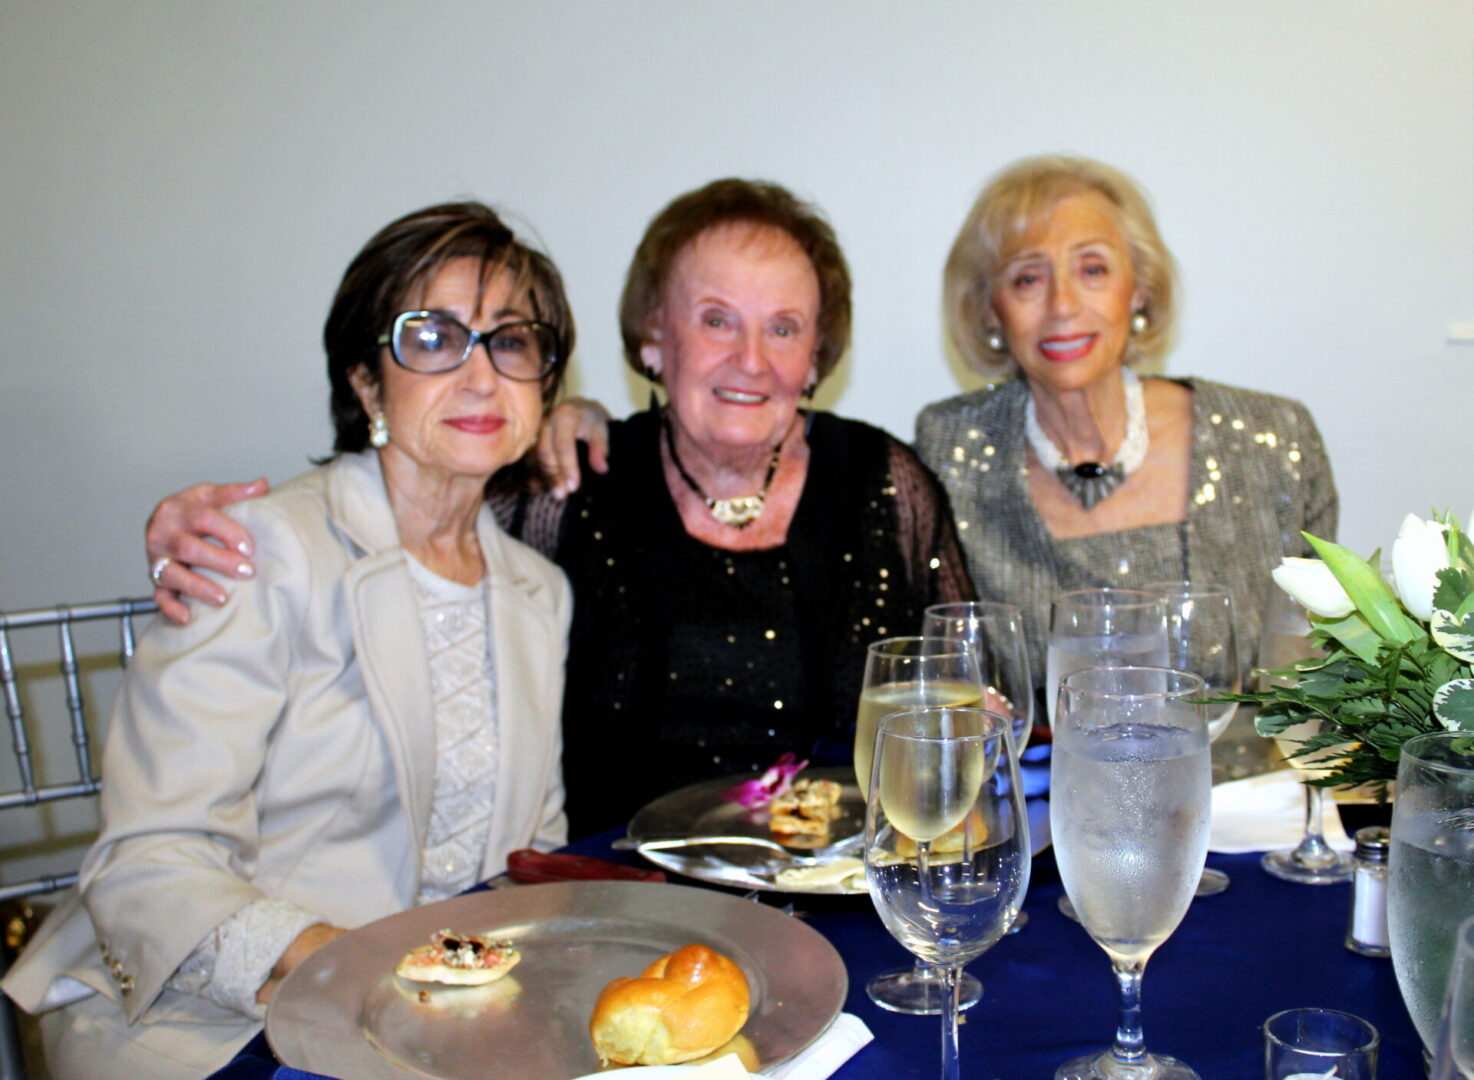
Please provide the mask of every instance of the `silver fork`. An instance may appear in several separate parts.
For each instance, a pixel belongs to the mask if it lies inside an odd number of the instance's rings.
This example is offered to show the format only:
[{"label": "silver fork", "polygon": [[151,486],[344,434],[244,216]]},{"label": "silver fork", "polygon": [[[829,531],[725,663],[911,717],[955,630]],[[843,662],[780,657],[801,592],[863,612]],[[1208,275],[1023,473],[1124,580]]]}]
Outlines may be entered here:
[{"label": "silver fork", "polygon": [[801,853],[767,838],[739,835],[697,836],[663,839],[648,839],[642,840],[627,836],[615,840],[611,846],[616,850],[660,851],[675,850],[691,847],[722,845],[757,847],[783,856],[797,865],[818,865],[836,856],[852,854],[858,851],[863,841],[863,834],[856,834],[835,842]]}]

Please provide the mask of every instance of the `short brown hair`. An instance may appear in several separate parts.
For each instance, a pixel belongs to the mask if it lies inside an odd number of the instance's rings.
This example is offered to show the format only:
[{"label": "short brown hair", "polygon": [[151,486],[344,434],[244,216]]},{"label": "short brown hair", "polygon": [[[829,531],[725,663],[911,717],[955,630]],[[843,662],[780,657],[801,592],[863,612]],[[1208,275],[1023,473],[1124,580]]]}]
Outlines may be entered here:
[{"label": "short brown hair", "polygon": [[360,367],[375,384],[381,382],[384,347],[377,342],[392,321],[423,285],[450,260],[465,257],[480,259],[482,283],[503,269],[512,275],[514,294],[528,298],[534,317],[553,326],[559,337],[559,365],[543,381],[543,403],[551,402],[561,383],[575,340],[575,325],[559,272],[547,256],[522,242],[492,209],[481,203],[468,201],[435,205],[403,216],[377,232],[348,265],[322,330],[331,390],[331,413],[335,428],[335,453],[357,452],[368,448],[368,418],[348,376]]},{"label": "short brown hair", "polygon": [[818,340],[815,359],[819,381],[831,372],[849,346],[851,322],[851,280],[847,264],[833,230],[817,208],[800,200],[784,187],[768,181],[725,178],[677,197],[651,221],[632,258],[621,297],[620,324],[626,361],[635,372],[649,376],[640,357],[641,346],[647,343],[650,318],[660,307],[676,257],[699,236],[726,225],[739,224],[776,228],[792,238],[812,263],[819,285]]},{"label": "short brown hair", "polygon": [[1170,345],[1176,314],[1176,263],[1161,238],[1147,198],[1138,185],[1125,174],[1098,161],[1080,157],[1044,156],[1020,160],[994,175],[977,198],[953,244],[944,271],[944,306],[948,335],[963,357],[975,369],[987,375],[1005,375],[1016,367],[1011,357],[1001,356],[986,345],[992,314],[992,280],[1011,246],[1069,195],[1097,192],[1109,202],[1129,249],[1134,277],[1145,298],[1141,309],[1149,321],[1145,330],[1130,337],[1124,358],[1127,363],[1160,358]]}]

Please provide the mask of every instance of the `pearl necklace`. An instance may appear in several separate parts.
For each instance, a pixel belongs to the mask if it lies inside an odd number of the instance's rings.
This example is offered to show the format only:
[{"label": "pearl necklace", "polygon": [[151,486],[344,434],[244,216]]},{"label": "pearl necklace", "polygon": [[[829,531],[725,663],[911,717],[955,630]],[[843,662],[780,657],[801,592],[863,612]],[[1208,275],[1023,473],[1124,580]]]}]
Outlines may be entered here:
[{"label": "pearl necklace", "polygon": [[1133,371],[1123,368],[1122,375],[1127,413],[1127,429],[1114,460],[1109,466],[1096,462],[1070,463],[1039,423],[1036,403],[1031,391],[1026,407],[1025,436],[1041,464],[1052,471],[1087,511],[1112,493],[1126,477],[1139,469],[1146,459],[1149,445],[1143,390],[1139,379]]}]

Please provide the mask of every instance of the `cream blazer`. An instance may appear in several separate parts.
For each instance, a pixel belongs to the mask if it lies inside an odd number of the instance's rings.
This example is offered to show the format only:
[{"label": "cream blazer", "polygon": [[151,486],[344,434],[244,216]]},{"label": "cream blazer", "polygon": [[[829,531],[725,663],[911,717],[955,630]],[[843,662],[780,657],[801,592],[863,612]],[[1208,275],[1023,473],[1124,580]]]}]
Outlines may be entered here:
[{"label": "cream blazer", "polygon": [[[414,903],[431,807],[436,747],[427,659],[416,601],[375,453],[344,456],[231,510],[257,541],[256,578],[232,584],[233,596],[221,610],[196,605],[185,628],[157,620],[142,638],[115,705],[103,755],[102,828],[83,865],[79,885],[48,919],[2,985],[28,1012],[40,1010],[55,979],[69,975],[117,1002],[127,1023],[258,1024],[206,1000],[167,989],[165,983],[191,951],[230,914],[259,897],[281,897],[350,929]],[[560,713],[571,598],[565,577],[552,563],[503,533],[483,506],[477,527],[490,583],[490,617],[500,741],[492,819],[482,874],[500,873],[510,851],[526,846],[555,847],[566,841],[562,802]]]}]

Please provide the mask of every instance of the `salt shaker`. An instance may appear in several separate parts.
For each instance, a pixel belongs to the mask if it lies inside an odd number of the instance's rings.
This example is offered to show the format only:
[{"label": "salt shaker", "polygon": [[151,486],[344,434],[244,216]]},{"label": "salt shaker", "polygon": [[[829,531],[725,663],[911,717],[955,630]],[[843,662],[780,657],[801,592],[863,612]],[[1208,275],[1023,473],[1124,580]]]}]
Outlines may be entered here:
[{"label": "salt shaker", "polygon": [[1390,955],[1387,915],[1387,888],[1390,833],[1386,827],[1369,826],[1355,832],[1353,891],[1348,928],[1345,944],[1349,950],[1369,957],[1386,957]]}]

